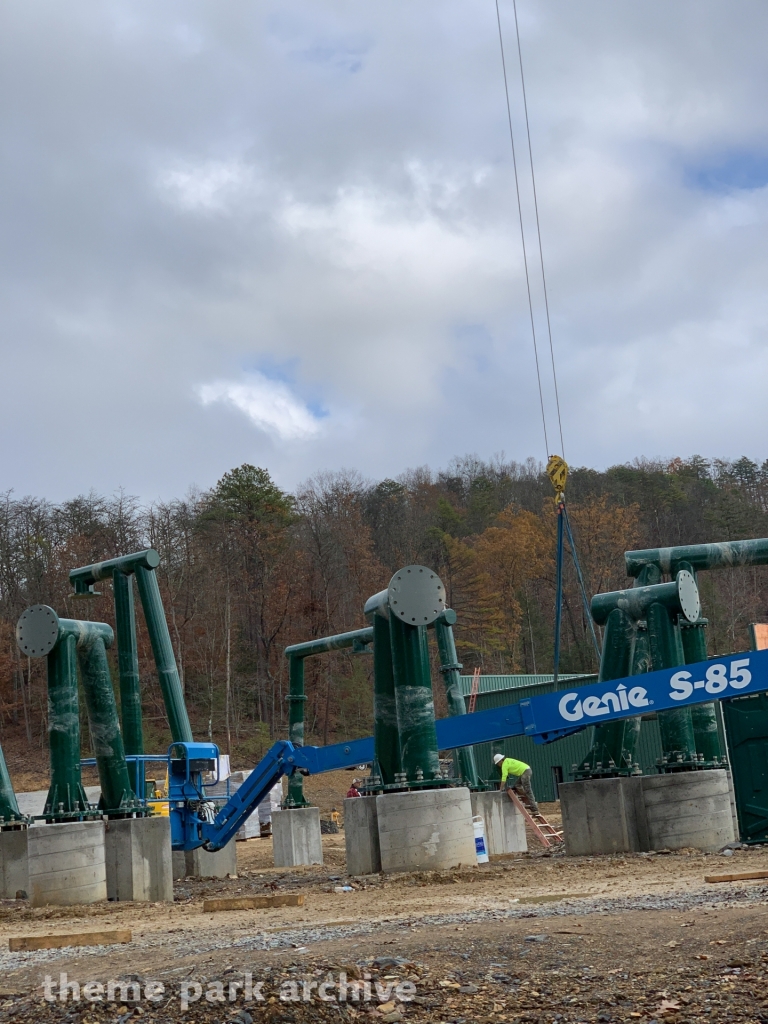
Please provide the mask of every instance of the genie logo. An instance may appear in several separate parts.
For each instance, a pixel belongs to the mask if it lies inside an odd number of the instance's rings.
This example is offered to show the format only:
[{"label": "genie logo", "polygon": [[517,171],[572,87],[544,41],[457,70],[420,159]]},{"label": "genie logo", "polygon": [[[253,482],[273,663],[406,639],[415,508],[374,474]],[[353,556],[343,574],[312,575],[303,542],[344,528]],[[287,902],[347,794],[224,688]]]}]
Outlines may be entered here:
[{"label": "genie logo", "polygon": [[567,693],[559,700],[558,709],[560,714],[565,720],[573,722],[582,720],[585,715],[589,717],[597,717],[632,708],[643,708],[649,706],[650,702],[647,696],[647,690],[641,686],[634,686],[628,690],[623,684],[619,684],[615,691],[607,691],[600,697],[593,695],[582,698],[575,692]]}]

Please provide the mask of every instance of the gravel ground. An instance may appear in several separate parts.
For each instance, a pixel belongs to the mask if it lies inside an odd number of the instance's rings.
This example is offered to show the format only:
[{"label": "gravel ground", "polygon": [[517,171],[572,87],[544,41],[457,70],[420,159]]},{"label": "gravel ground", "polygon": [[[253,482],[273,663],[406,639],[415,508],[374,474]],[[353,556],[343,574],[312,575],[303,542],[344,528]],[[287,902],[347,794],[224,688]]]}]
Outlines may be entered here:
[{"label": "gravel ground", "polygon": [[[111,975],[139,984],[143,996],[149,981],[166,986],[158,1001],[122,999],[118,988],[113,1002],[45,1002],[41,989],[0,993],[0,1021],[57,1021],[90,1024],[139,1020],[247,1024],[257,1021],[291,1022],[365,1020],[470,1024],[474,1022],[619,1022],[768,1021],[768,995],[765,991],[768,953],[768,886],[760,883],[684,892],[608,897],[566,898],[515,904],[503,910],[404,916],[397,920],[260,931],[245,939],[190,942],[170,960],[164,957],[160,934],[142,945],[145,953],[156,949],[155,970]],[[72,949],[2,956],[3,976],[9,979],[21,965],[43,978],[49,972],[55,982]],[[68,978],[109,980],[99,971],[89,972],[88,966],[111,952],[125,955],[125,948],[80,951],[79,970]],[[339,1002],[334,998],[342,972],[347,983],[368,985],[372,998]],[[243,984],[248,970],[264,1001],[244,998],[242,987],[228,1000],[230,982]],[[325,980],[330,1001],[318,998],[317,987]],[[205,993],[224,996],[224,1002],[206,1001]],[[188,1006],[181,1003],[185,983]]]}]

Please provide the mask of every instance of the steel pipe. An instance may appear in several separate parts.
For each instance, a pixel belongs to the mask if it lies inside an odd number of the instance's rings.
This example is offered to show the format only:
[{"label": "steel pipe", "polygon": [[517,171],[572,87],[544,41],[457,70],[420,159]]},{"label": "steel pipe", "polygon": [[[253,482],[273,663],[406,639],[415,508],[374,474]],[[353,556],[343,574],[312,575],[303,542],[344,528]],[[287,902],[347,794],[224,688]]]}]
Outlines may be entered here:
[{"label": "steel pipe", "polygon": [[[115,605],[120,701],[123,741],[126,754],[136,755],[144,753],[141,692],[138,660],[132,576],[117,569],[113,573],[113,585]],[[128,769],[132,789],[137,796],[143,796],[143,765],[139,762],[129,762]]]},{"label": "steel pipe", "polygon": [[156,575],[152,567],[137,563],[134,567],[139,594],[143,609],[173,742],[194,742],[180,679]]},{"label": "steel pipe", "polygon": [[75,588],[76,594],[84,595],[93,594],[93,583],[112,578],[115,572],[120,572],[126,575],[133,574],[138,567],[150,570],[156,569],[160,561],[157,551],[151,548],[123,556],[107,560],[71,570],[68,577]]},{"label": "steel pipe", "polygon": [[138,810],[128,773],[114,692],[110,675],[104,638],[97,635],[77,646],[77,653],[82,679],[92,745],[97,765],[102,796],[100,806],[107,814],[116,815],[133,813]]},{"label": "steel pipe", "polygon": [[669,611],[681,613],[691,622],[697,621],[700,615],[700,603],[697,585],[691,573],[685,570],[680,570],[672,582],[632,588],[620,591],[598,594],[593,597],[591,604],[591,610],[594,621],[599,624],[604,625],[613,609],[619,609],[635,620],[643,619],[651,605],[656,604],[663,607]]},{"label": "steel pipe", "polygon": [[[449,715],[458,716],[467,714],[465,699],[462,693],[460,671],[463,666],[458,661],[455,640],[452,627],[456,620],[456,613],[451,609],[446,609],[434,623],[438,651],[448,707]],[[477,788],[479,783],[473,747],[458,748],[458,765],[461,778],[468,786]]]},{"label": "steel pipe", "polygon": [[389,620],[397,715],[402,767],[408,782],[439,779],[440,773],[426,626],[409,625],[393,614]]},{"label": "steel pipe", "polygon": [[768,564],[768,538],[755,539],[639,550],[625,552],[626,574],[635,578],[646,565],[657,565],[662,573],[674,575],[681,562],[686,562],[695,570],[707,570],[721,568]]}]

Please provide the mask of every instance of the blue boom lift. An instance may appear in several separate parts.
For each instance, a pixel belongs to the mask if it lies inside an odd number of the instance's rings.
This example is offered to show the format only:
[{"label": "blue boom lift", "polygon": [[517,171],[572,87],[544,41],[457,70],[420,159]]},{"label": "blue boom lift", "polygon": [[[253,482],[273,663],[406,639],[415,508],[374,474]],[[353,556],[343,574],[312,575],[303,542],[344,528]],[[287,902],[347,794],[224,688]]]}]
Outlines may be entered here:
[{"label": "blue boom lift", "polygon": [[[548,743],[596,724],[630,718],[646,713],[698,705],[768,691],[768,651],[750,651],[721,658],[547,694],[498,708],[436,721],[439,749],[449,750],[526,734],[539,743]],[[169,752],[169,799],[173,849],[203,848],[213,851],[223,848],[283,774],[298,772],[309,775],[357,766],[374,759],[374,741],[371,737],[325,747],[296,746],[287,741],[276,742],[241,786],[217,811],[205,795],[201,773],[215,768],[219,749],[212,743],[174,743]]]}]

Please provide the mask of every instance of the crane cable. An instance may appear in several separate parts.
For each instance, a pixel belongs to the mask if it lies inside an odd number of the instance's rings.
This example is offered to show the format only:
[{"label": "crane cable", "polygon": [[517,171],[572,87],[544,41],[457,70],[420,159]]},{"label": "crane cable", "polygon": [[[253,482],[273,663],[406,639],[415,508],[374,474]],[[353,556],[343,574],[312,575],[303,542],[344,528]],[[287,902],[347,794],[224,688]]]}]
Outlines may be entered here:
[{"label": "crane cable", "polygon": [[[567,534],[586,617],[599,662],[601,657],[600,647],[592,619],[588,597],[565,504],[565,486],[568,470],[564,457],[563,431],[546,280],[530,129],[516,0],[512,0],[531,177],[544,302],[558,425],[562,456],[549,455],[546,471],[555,490],[555,503],[558,511],[554,656],[554,683],[557,684],[559,667],[562,612],[564,534]],[[499,0],[495,0],[496,11],[515,184],[528,301],[543,429],[546,451],[550,453],[533,305],[513,127],[506,60],[500,15]]]}]

